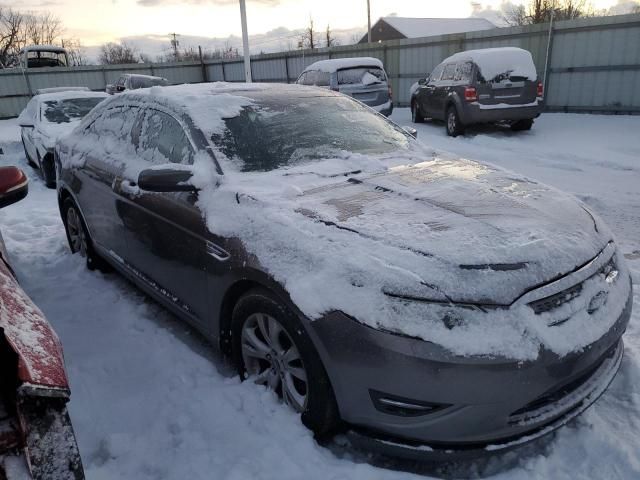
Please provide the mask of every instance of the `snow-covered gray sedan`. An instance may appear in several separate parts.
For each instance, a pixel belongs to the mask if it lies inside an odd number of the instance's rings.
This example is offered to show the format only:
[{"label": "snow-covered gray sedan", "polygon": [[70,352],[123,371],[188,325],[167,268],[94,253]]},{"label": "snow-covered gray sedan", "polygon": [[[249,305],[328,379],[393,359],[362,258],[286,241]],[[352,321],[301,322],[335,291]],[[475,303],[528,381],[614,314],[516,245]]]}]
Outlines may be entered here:
[{"label": "snow-covered gray sedan", "polygon": [[104,102],[56,146],[60,211],[72,250],[86,256],[88,267],[115,268],[180,317],[195,326],[232,359],[241,375],[272,389],[319,435],[346,429],[353,439],[397,453],[439,456],[512,447],[548,433],[582,412],[604,392],[618,370],[623,354],[622,338],[631,314],[631,278],[608,227],[577,199],[520,175],[429,149],[395,124],[352,99],[329,91],[295,85],[204,84],[159,88],[127,93]]},{"label": "snow-covered gray sedan", "polygon": [[70,132],[89,111],[104,99],[108,97],[106,93],[81,90],[72,88],[62,89],[49,89],[51,93],[36,94],[28,103],[18,119],[21,130],[21,138],[28,163],[35,168],[39,169],[47,186],[55,189],[55,172],[53,160],[53,148],[58,138]]}]

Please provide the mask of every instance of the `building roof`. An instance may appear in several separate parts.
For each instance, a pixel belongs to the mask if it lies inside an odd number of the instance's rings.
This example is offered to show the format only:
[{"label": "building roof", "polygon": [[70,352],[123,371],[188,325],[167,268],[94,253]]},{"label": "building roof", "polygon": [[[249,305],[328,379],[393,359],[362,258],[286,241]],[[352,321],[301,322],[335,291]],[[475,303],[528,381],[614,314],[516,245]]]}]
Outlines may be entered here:
[{"label": "building roof", "polygon": [[407,38],[417,38],[422,37],[466,32],[491,29],[496,27],[493,23],[484,18],[414,18],[390,16],[380,18]]}]

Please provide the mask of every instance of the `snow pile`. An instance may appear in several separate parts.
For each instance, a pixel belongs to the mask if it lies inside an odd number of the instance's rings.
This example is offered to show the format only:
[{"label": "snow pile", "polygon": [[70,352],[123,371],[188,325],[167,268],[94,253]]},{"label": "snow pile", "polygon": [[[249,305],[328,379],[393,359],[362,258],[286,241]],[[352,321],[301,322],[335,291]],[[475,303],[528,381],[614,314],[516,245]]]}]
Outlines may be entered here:
[{"label": "snow pile", "polygon": [[[603,397],[581,417],[543,442],[493,458],[490,462],[472,462],[465,472],[464,465],[449,465],[445,473],[412,463],[380,461],[384,470],[361,462],[376,460],[375,456],[336,455],[318,445],[289,409],[276,401],[274,395],[248,382],[240,383],[193,331],[116,274],[107,275],[87,271],[81,258],[70,254],[53,192],[45,188],[39,176],[27,166],[14,120],[0,122],[0,146],[8,153],[0,158],[3,165],[17,164],[30,175],[30,194],[24,201],[0,211],[0,226],[23,287],[46,314],[63,341],[72,390],[70,409],[88,479],[104,480],[117,478],[143,480],[215,479],[295,480],[299,479],[412,480],[448,476],[502,480],[586,480],[599,479],[624,480],[640,478],[640,293],[635,293],[633,318],[625,335],[625,354],[620,371]],[[627,256],[637,285],[640,280],[640,229],[638,187],[640,149],[637,140],[626,132],[640,130],[640,117],[544,114],[529,133],[514,135],[496,129],[454,139],[447,137],[441,124],[419,124],[420,136],[441,148],[490,161],[580,195],[617,232],[620,252]],[[393,114],[404,125],[410,121],[409,109],[401,109]]]},{"label": "snow pile", "polygon": [[379,59],[371,57],[354,57],[352,58],[345,58],[325,60],[318,61],[306,67],[304,71],[310,71],[319,70],[328,73],[334,73],[339,70],[360,67],[376,67],[382,69],[384,64]]},{"label": "snow pile", "polygon": [[512,76],[523,77],[534,82],[537,78],[537,72],[530,52],[516,47],[500,47],[465,51],[457,53],[445,59],[442,63],[447,63],[463,61],[472,61],[478,66],[482,75],[486,81],[491,81],[501,74],[507,73]]}]

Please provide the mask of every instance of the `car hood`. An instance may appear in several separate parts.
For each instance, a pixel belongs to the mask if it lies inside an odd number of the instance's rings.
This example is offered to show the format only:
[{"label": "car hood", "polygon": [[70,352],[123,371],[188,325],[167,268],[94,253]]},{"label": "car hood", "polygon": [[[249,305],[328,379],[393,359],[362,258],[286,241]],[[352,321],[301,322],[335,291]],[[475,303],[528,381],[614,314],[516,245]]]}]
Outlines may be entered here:
[{"label": "car hood", "polygon": [[[426,262],[415,265],[414,271],[425,285],[429,285],[438,295],[433,299],[486,304],[508,305],[529,290],[571,272],[594,258],[611,239],[611,232],[576,199],[555,189],[498,168],[470,161],[439,156],[432,160],[416,164],[393,167],[381,173],[353,175],[335,183],[305,190],[297,199],[297,212],[332,229],[338,229],[369,240],[368,245],[385,245],[384,254],[389,255],[388,246],[415,253]],[[391,294],[424,297],[408,289],[396,288]],[[395,258],[387,258],[392,265]]]}]

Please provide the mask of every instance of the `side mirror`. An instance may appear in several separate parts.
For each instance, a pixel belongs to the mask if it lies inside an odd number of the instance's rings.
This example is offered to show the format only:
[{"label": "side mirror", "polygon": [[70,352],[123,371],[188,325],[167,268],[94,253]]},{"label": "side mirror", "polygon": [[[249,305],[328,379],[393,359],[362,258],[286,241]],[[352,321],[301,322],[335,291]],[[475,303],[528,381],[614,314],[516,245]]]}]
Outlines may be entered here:
[{"label": "side mirror", "polygon": [[174,168],[169,167],[160,169],[147,169],[140,172],[138,179],[138,187],[143,190],[151,192],[192,192],[197,190],[194,186],[188,183],[191,178],[193,173],[190,169],[180,168]]},{"label": "side mirror", "polygon": [[0,208],[2,208],[22,200],[28,193],[28,179],[22,170],[13,166],[9,166],[7,167],[0,167]]},{"label": "side mirror", "polygon": [[418,134],[418,133],[417,129],[409,126],[406,126],[402,127],[404,131],[410,135],[415,138],[417,138]]},{"label": "side mirror", "polygon": [[427,84],[428,80],[427,78],[423,78],[418,81],[418,84],[421,86],[423,86]]}]

